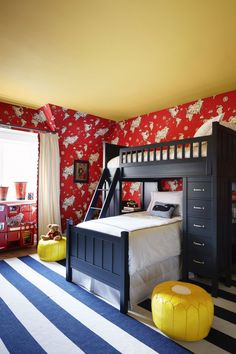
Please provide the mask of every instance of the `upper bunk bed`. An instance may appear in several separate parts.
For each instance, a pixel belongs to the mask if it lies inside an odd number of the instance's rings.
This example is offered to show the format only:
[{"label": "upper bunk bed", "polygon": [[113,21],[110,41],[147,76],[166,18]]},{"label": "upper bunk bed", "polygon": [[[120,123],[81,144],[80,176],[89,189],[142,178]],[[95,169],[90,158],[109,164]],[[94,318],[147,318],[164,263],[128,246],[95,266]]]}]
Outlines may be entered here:
[{"label": "upper bunk bed", "polygon": [[103,157],[104,167],[109,169],[112,175],[115,168],[120,168],[121,172],[120,179],[127,180],[131,180],[150,179],[160,177],[178,177],[205,176],[235,176],[236,172],[236,168],[235,164],[236,158],[236,131],[233,130],[217,122],[213,122],[212,127],[212,134],[207,136],[198,137],[146,145],[141,146],[127,147],[105,143],[104,146],[104,155]]}]

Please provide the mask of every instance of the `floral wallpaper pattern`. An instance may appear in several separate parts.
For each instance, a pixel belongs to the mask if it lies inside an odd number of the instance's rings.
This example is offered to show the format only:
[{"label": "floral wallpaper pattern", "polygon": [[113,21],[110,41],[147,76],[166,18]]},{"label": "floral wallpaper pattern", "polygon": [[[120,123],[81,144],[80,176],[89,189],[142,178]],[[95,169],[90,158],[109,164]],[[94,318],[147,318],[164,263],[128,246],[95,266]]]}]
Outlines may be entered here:
[{"label": "floral wallpaper pattern", "polygon": [[159,183],[158,188],[159,190],[164,191],[181,191],[183,187],[182,179],[162,179]]},{"label": "floral wallpaper pattern", "polygon": [[[236,123],[236,90],[163,110],[116,122],[98,117],[85,113],[49,104],[37,110],[4,103],[0,103],[0,123],[15,125],[19,127],[37,128],[47,130],[58,131],[61,163],[61,190],[60,195],[62,224],[64,229],[67,218],[72,218],[75,223],[82,221],[101,174],[102,166],[102,142],[106,141],[116,144],[127,146],[143,145],[163,141],[167,141],[192,137],[196,131],[206,120],[223,113],[223,120]],[[89,160],[89,183],[73,183],[73,164],[75,159]],[[136,182],[126,183],[123,193],[123,199],[140,200],[140,185]],[[164,190],[181,190],[182,186],[180,181],[174,180],[162,180],[158,187]]]},{"label": "floral wallpaper pattern", "polygon": [[[236,123],[236,90],[229,92],[191,102],[160,111],[142,115],[130,119],[117,122],[116,129],[111,133],[110,140],[112,143],[126,146],[134,146],[154,143],[158,143],[162,141],[167,141],[176,140],[193,137],[196,131],[205,121],[222,113],[223,113],[223,120]],[[123,191],[123,199],[132,199],[138,202],[140,199],[140,188],[135,191],[130,188],[130,184],[125,185]],[[159,186],[163,190],[169,189],[168,182]],[[178,190],[182,188],[181,184],[177,187],[173,185],[174,190]]]},{"label": "floral wallpaper pattern", "polygon": [[32,128],[32,130],[35,128],[46,130],[50,129],[51,130],[49,125],[45,114],[43,109],[36,110],[19,106],[12,105],[0,102],[0,123],[18,126],[20,127],[18,128],[23,127]]},{"label": "floral wallpaper pattern", "polygon": [[[83,220],[92,196],[101,175],[103,159],[103,148],[102,144],[104,140],[108,141],[110,131],[115,123],[112,121],[81,112],[77,112],[73,110],[60,107],[54,105],[50,105],[51,114],[55,118],[56,126],[59,136],[59,145],[61,161],[61,191],[60,195],[61,205],[61,218],[63,227],[65,229],[66,219],[71,218],[77,223]],[[73,183],[73,174],[74,160],[89,160],[89,183]]]}]

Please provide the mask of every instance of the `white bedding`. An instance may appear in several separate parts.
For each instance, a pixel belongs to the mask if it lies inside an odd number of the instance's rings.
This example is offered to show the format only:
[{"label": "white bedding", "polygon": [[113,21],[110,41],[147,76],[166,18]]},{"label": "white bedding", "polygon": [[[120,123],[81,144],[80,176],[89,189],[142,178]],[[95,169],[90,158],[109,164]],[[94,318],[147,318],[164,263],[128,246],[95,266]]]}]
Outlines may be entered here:
[{"label": "white bedding", "polygon": [[[108,168],[115,168],[119,166],[119,156],[116,156],[109,161],[107,165]],[[140,151],[138,154],[138,162],[142,162],[140,161],[147,162],[148,160],[148,153],[145,151],[143,155],[143,160],[142,158],[142,154]],[[194,143],[193,146],[193,157],[195,158],[199,157],[199,148],[198,143]],[[207,155],[207,142],[203,142],[202,144],[202,148],[201,157],[206,157]],[[181,159],[183,158],[183,154],[182,147],[178,147],[180,148],[177,148],[177,159]],[[190,147],[186,146],[184,150],[184,157],[186,158],[190,158]],[[170,160],[174,160],[174,148],[171,147],[170,150],[169,154],[169,158]],[[167,160],[167,150],[163,150],[162,155],[162,160]],[[160,161],[160,152],[158,149],[156,152],[156,156],[155,161]],[[150,150],[150,155],[149,159],[150,161],[154,161],[154,152]],[[131,153],[128,153],[127,158],[127,163],[131,163]],[[136,153],[133,153],[133,162],[136,162]]]},{"label": "white bedding", "polygon": [[[77,225],[81,228],[90,229],[114,235],[116,237],[120,237],[121,231],[129,231],[129,265],[130,287],[130,304],[131,306],[140,302],[149,296],[157,283],[167,280],[175,280],[179,279],[180,273],[181,234],[182,226],[181,217],[175,217],[171,219],[167,219],[153,216],[146,212],[136,212],[112,217],[88,221]],[[119,306],[119,292],[116,290],[104,284],[77,271],[73,270],[73,281],[78,284],[83,286],[90,291],[101,296],[116,306]]]},{"label": "white bedding", "polygon": [[[157,262],[149,267],[142,269],[131,276],[130,277],[130,306],[137,304],[144,300],[150,296],[155,286],[160,283],[164,281],[171,280],[178,280],[180,276],[181,265],[180,256],[176,256],[167,259],[161,262]],[[89,291],[101,297],[119,309],[120,296],[119,291],[109,286],[74,269],[72,269],[72,276],[73,282],[85,288]]]},{"label": "white bedding", "polygon": [[181,221],[182,219],[179,215],[170,219],[168,218],[164,218],[150,215],[150,213],[146,211],[140,211],[142,212],[137,212],[118,215],[116,216],[87,221],[76,225],[83,228],[95,230],[111,234],[120,237],[121,231],[127,231],[129,232],[167,225]]},{"label": "white bedding", "polygon": [[180,255],[181,251],[181,217],[174,217],[169,219],[152,216],[146,212],[137,212],[128,214],[88,221],[77,225],[81,228],[90,229],[120,237],[121,231],[129,231],[129,272],[130,276],[141,269],[144,269],[151,266],[151,265],[169,258]]}]

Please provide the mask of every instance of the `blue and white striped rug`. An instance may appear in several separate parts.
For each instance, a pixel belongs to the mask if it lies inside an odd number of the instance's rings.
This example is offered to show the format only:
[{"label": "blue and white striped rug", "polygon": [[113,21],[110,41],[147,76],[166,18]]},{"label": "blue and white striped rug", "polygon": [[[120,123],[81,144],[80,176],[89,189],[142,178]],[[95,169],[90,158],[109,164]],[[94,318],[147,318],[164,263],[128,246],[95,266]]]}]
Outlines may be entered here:
[{"label": "blue and white striped rug", "polygon": [[[38,260],[37,255],[7,259],[0,262],[0,353],[14,353],[18,354],[43,353],[67,354],[78,353],[133,353],[137,354],[150,353],[178,353],[182,354],[192,352],[204,354],[232,352],[236,343],[235,318],[235,296],[232,292],[236,290],[231,287],[228,299],[216,298],[217,311],[214,323],[212,338],[193,343],[181,342],[176,343],[158,332],[151,320],[151,315],[148,301],[136,306],[135,311],[130,312],[129,316],[121,314],[118,310],[74,284],[65,281],[65,267],[57,263],[45,263]],[[220,340],[214,343],[214,337],[220,335]],[[217,342],[229,342],[228,346],[224,343]]]}]

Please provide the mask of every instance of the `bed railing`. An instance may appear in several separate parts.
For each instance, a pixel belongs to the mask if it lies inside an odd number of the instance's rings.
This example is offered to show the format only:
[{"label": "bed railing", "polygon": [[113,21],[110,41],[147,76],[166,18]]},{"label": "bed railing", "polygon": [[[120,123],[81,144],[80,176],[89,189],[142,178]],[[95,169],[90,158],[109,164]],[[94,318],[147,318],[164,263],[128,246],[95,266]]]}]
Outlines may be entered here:
[{"label": "bed railing", "polygon": [[193,138],[153,144],[141,146],[121,148],[120,151],[120,166],[135,165],[149,164],[158,162],[171,161],[175,160],[177,161],[181,160],[181,161],[185,160],[205,158],[208,154],[209,143],[210,143],[212,136],[204,136],[206,137]]}]

